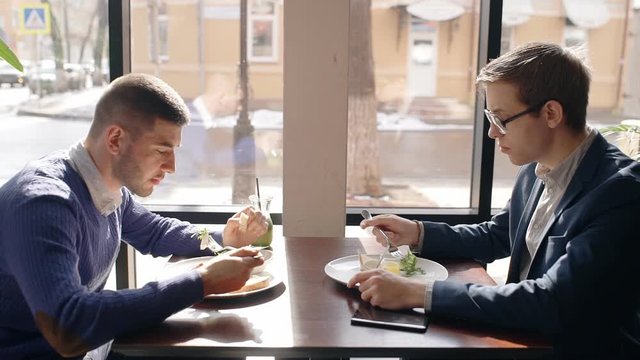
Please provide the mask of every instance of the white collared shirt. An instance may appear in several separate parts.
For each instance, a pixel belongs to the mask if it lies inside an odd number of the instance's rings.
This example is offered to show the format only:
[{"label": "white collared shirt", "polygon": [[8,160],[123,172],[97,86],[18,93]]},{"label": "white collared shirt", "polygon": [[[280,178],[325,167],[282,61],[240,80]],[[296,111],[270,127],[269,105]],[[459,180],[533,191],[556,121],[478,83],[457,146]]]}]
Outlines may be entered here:
[{"label": "white collared shirt", "polygon": [[109,191],[89,153],[86,149],[81,140],[69,149],[69,155],[71,166],[77,171],[88,187],[92,200],[95,206],[102,215],[107,216],[114,212],[118,208],[122,202],[122,195],[120,191],[114,193]]},{"label": "white collared shirt", "polygon": [[538,201],[525,235],[526,248],[523,252],[523,256],[520,268],[520,280],[526,279],[530,269],[532,262],[539,247],[547,232],[555,220],[554,213],[575,173],[576,170],[591,144],[597,133],[595,129],[588,127],[589,133],[585,139],[572,153],[555,168],[551,169],[539,163],[536,165],[535,172],[536,176],[544,183],[544,189]]}]

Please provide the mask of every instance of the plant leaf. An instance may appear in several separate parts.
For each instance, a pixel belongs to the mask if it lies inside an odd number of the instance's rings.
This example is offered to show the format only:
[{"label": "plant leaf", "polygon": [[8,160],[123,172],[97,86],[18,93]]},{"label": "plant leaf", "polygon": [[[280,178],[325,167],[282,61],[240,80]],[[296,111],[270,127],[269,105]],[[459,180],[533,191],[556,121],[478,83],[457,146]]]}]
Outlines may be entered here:
[{"label": "plant leaf", "polygon": [[17,57],[11,49],[6,45],[4,41],[0,39],[0,58],[4,59],[5,61],[18,70],[22,72],[24,70],[23,66]]},{"label": "plant leaf", "polygon": [[617,124],[619,125],[615,125],[606,127],[600,129],[601,134],[604,136],[614,133],[623,132],[640,132],[640,127],[636,126],[637,125]]}]

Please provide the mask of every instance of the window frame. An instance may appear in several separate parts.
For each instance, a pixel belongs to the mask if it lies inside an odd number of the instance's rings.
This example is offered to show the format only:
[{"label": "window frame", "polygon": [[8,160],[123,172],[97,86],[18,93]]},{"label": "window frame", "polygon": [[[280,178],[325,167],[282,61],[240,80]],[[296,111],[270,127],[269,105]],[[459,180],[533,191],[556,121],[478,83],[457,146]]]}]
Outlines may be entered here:
[{"label": "window frame", "polygon": [[[478,91],[475,106],[470,200],[471,208],[462,209],[437,208],[433,209],[398,208],[376,209],[376,212],[391,212],[419,220],[437,221],[451,224],[476,223],[488,220],[491,216],[491,201],[494,166],[494,140],[487,136],[489,128],[488,122],[484,120],[484,96]],[[112,80],[130,71],[130,1],[109,1],[109,15],[110,72]],[[501,43],[502,11],[503,0],[480,0],[480,24],[477,68],[484,66],[489,60],[499,56]],[[235,213],[236,209],[228,207],[166,205],[160,206],[149,205],[148,208],[159,215],[173,217],[194,223],[225,223],[229,217]],[[122,246],[116,264],[116,288],[126,288],[135,287],[135,277],[131,269],[135,269],[135,258],[133,250],[128,246]],[[353,207],[345,208],[346,225],[357,225],[361,222],[360,208]],[[282,213],[271,213],[275,225],[282,225]],[[279,29],[274,29],[274,42],[278,41]],[[276,43],[274,50],[277,59],[279,50]],[[283,187],[283,196],[287,196],[288,189]],[[274,16],[279,16],[277,9]],[[274,22],[274,27],[279,23]],[[251,57],[251,61],[257,61]],[[249,31],[247,37],[251,36]],[[286,10],[282,16],[286,15]]]}]

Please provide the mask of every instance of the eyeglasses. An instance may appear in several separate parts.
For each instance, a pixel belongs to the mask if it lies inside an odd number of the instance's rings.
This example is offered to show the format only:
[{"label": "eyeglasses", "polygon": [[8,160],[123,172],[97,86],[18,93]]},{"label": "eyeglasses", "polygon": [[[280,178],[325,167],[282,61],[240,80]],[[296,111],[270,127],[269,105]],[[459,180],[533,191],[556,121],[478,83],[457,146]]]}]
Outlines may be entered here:
[{"label": "eyeglasses", "polygon": [[550,100],[546,100],[538,104],[532,106],[504,120],[490,110],[484,108],[484,111],[488,121],[496,127],[503,135],[507,133],[506,125],[509,123],[526,114],[539,111],[545,103]]}]

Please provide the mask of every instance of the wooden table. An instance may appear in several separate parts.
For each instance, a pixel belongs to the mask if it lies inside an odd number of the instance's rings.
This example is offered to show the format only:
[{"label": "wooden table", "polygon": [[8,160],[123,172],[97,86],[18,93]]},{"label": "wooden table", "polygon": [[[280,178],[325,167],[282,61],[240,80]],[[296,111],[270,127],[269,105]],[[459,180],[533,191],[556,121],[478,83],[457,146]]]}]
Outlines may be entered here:
[{"label": "wooden table", "polygon": [[[324,266],[330,261],[344,256],[356,254],[358,249],[364,252],[379,252],[381,247],[372,239],[344,238],[321,238],[277,237],[273,242],[274,257],[268,268],[284,281],[271,289],[245,297],[220,300],[208,300],[197,304],[169,318],[159,325],[143,332],[117,338],[112,349],[127,356],[217,357],[273,356],[281,358],[290,357],[329,357],[334,358],[369,357],[456,358],[542,358],[551,356],[551,346],[543,337],[532,333],[495,329],[456,320],[432,318],[425,334],[350,325],[350,317],[361,302],[358,290],[348,288],[325,275]],[[449,271],[448,281],[456,281],[495,284],[493,280],[478,263],[471,261],[440,261]]]}]

